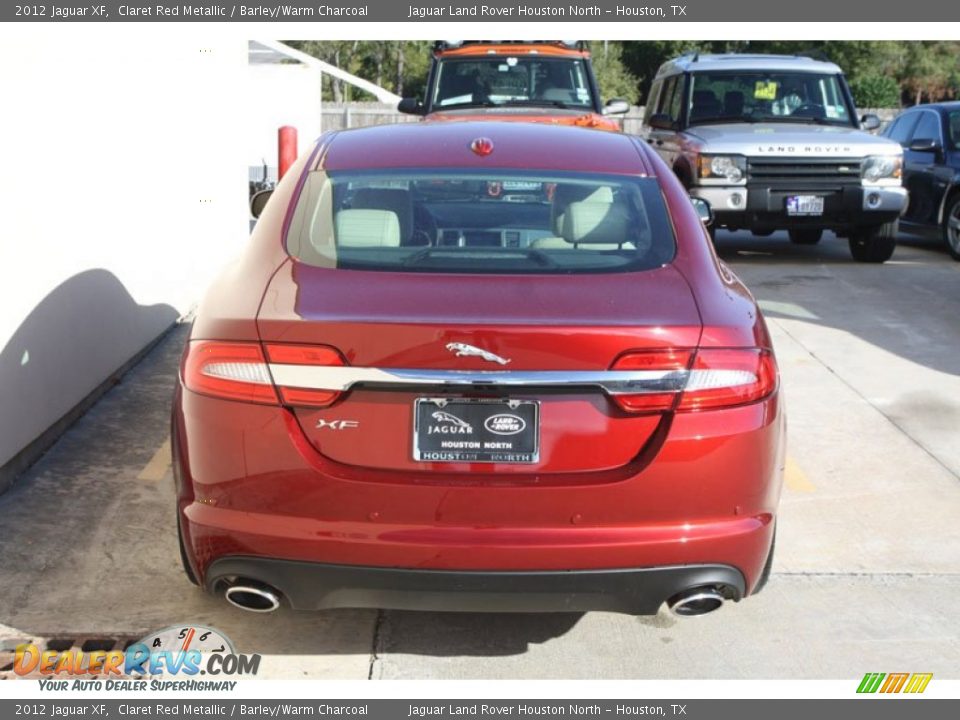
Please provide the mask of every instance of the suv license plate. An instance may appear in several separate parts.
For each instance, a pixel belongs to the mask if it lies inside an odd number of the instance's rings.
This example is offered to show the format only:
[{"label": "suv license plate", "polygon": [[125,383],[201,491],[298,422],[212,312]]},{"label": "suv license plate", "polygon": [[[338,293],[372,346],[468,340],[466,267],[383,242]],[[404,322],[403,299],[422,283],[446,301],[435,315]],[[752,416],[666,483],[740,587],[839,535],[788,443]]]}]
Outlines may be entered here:
[{"label": "suv license plate", "polygon": [[788,216],[819,216],[823,215],[824,209],[824,197],[812,195],[797,195],[786,197],[786,210]]},{"label": "suv license plate", "polygon": [[539,402],[526,400],[510,400],[419,398],[415,401],[414,419],[413,458],[422,462],[496,463],[520,464],[536,463],[539,459]]}]

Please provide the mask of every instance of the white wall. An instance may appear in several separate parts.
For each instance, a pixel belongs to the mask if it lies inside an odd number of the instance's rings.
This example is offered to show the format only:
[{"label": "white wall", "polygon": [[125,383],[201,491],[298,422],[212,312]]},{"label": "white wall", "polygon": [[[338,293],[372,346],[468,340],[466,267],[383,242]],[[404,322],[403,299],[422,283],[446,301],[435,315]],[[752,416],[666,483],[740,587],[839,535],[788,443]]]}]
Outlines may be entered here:
[{"label": "white wall", "polygon": [[77,32],[78,26],[67,23],[20,27],[0,44],[0,195],[3,213],[0,234],[0,467],[196,303],[212,276],[244,247],[248,234],[246,203],[247,156],[241,143],[249,98],[245,98],[246,41],[225,39],[218,47],[189,29],[154,31],[147,25],[125,33],[115,26],[107,33]]}]

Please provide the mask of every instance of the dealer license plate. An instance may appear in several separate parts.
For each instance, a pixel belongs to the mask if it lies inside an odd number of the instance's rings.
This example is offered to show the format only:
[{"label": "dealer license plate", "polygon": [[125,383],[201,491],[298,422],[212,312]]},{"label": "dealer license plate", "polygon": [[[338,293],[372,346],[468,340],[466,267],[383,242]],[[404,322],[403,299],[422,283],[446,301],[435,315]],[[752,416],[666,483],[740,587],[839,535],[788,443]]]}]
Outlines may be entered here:
[{"label": "dealer license plate", "polygon": [[539,402],[526,400],[511,400],[419,398],[415,401],[414,422],[413,456],[415,460],[425,462],[455,462],[529,464],[539,461]]},{"label": "dealer license plate", "polygon": [[786,197],[786,207],[787,215],[792,216],[818,216],[823,215],[824,209],[824,197],[813,195],[796,195]]}]

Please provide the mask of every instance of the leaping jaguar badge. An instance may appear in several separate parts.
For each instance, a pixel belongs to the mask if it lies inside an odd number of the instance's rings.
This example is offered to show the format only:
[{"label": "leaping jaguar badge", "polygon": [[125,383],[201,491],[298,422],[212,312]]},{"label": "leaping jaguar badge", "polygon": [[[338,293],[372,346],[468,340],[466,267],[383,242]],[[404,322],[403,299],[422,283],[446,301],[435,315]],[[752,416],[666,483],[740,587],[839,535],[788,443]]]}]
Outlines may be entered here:
[{"label": "leaping jaguar badge", "polygon": [[451,352],[454,352],[457,357],[479,357],[487,361],[505,365],[509,364],[511,360],[507,359],[488,351],[465,343],[451,342],[446,345],[446,349]]}]

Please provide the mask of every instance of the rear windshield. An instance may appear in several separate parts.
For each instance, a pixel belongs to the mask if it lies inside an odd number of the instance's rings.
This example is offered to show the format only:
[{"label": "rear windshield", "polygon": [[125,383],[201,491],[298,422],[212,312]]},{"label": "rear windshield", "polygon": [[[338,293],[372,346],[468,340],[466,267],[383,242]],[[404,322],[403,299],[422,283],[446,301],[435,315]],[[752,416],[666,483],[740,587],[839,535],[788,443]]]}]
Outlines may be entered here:
[{"label": "rear windshield", "polygon": [[676,246],[663,197],[655,178],[517,172],[472,174],[460,172],[398,170],[389,172],[310,172],[295,210],[287,237],[287,252],[307,264],[332,268],[392,271],[474,273],[585,273],[637,271],[659,266],[672,260]]}]

